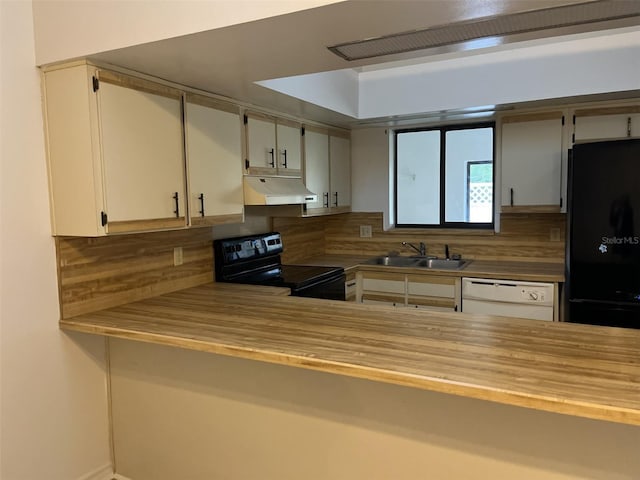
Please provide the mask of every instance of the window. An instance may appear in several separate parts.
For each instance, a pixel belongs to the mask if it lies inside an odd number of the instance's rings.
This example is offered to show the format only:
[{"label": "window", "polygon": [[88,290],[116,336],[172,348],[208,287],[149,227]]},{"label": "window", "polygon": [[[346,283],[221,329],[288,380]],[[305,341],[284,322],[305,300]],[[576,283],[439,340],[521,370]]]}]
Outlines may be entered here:
[{"label": "window", "polygon": [[495,124],[467,125],[422,129],[395,130],[395,199],[396,227],[411,227],[492,228],[494,215],[494,137]]}]

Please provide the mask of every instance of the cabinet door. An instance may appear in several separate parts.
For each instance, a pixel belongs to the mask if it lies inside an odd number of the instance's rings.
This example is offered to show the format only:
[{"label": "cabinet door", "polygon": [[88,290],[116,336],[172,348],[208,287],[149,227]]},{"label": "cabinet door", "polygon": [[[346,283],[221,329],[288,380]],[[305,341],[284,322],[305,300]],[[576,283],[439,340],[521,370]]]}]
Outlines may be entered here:
[{"label": "cabinet door", "polygon": [[222,223],[241,222],[243,217],[244,202],[243,195],[241,156],[241,127],[240,118],[237,112],[220,110],[206,105],[207,100],[187,101],[185,110],[186,126],[186,139],[190,194],[190,213],[192,225],[210,225]]},{"label": "cabinet door", "polygon": [[346,301],[355,301],[357,292],[356,283],[357,285],[356,277],[355,273],[347,273],[345,280],[345,297]]},{"label": "cabinet door", "polygon": [[247,140],[247,156],[253,173],[255,168],[271,170],[271,174],[275,174],[277,166],[276,159],[277,154],[276,149],[276,126],[275,121],[267,118],[256,118],[249,116],[247,120],[246,130]]},{"label": "cabinet door", "polygon": [[305,133],[305,184],[309,190],[317,195],[317,201],[307,203],[307,209],[321,209],[329,207],[329,145],[328,134],[314,131],[307,129]]},{"label": "cabinet door", "polygon": [[502,175],[502,206],[543,206],[560,206],[561,192],[561,176],[563,149],[562,139],[563,135],[562,115],[558,114],[556,118],[528,121],[515,121],[504,123],[502,127],[502,163],[501,167]]},{"label": "cabinet door", "polygon": [[631,137],[640,137],[640,114],[636,113],[630,113],[628,114],[596,115],[592,116],[582,116],[576,115],[575,122],[574,137],[574,141],[593,140],[600,140],[620,138],[627,138],[630,131]]},{"label": "cabinet door", "polygon": [[[103,172],[108,220],[108,233],[146,229],[170,228],[185,224],[185,188],[181,104],[180,99],[133,89],[101,81],[99,91],[99,102]],[[148,221],[144,225],[139,221]]]},{"label": "cabinet door", "polygon": [[407,301],[409,306],[415,308],[422,308],[440,311],[459,311],[460,299],[460,277],[429,275],[407,275]]},{"label": "cabinet door", "polygon": [[346,138],[334,136],[330,136],[330,165],[331,207],[351,207],[351,173],[350,150],[350,140]]},{"label": "cabinet door", "polygon": [[356,282],[360,284],[356,286],[357,296],[356,300],[362,303],[378,303],[391,304],[395,306],[404,306],[406,303],[406,286],[405,275],[396,273],[371,271],[358,273]]},{"label": "cabinet door", "polygon": [[277,130],[278,160],[278,175],[301,176],[301,146],[302,142],[301,129],[301,125],[277,123]]}]

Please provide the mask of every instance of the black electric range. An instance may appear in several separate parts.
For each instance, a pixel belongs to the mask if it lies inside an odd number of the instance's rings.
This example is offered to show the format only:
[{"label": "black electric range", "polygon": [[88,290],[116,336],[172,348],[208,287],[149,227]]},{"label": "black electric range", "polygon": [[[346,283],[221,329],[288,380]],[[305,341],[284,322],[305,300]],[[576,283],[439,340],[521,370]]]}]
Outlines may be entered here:
[{"label": "black electric range", "polygon": [[283,251],[282,239],[278,232],[214,240],[214,260],[216,281],[223,282],[286,287],[291,289],[291,294],[297,296],[341,300],[345,300],[345,276],[343,268],[305,265],[282,265],[280,255]]}]

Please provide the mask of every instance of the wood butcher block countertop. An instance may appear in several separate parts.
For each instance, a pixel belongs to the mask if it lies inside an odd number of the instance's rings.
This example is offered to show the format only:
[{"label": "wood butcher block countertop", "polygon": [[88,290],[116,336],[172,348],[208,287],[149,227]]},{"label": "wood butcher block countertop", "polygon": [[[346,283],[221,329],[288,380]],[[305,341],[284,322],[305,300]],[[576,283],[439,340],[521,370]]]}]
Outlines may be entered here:
[{"label": "wood butcher block countertop", "polygon": [[299,264],[343,267],[347,273],[356,269],[394,271],[408,273],[436,274],[440,275],[511,280],[549,282],[564,282],[564,265],[559,263],[529,262],[471,260],[467,266],[459,270],[444,270],[406,267],[395,267],[367,264],[366,261],[375,257],[373,256],[333,255],[319,255],[295,262]]},{"label": "wood butcher block countertop", "polygon": [[117,337],[311,369],[553,412],[636,425],[640,425],[640,330],[557,323],[457,313],[443,313],[285,296],[287,290],[212,283],[60,321],[63,329]]}]

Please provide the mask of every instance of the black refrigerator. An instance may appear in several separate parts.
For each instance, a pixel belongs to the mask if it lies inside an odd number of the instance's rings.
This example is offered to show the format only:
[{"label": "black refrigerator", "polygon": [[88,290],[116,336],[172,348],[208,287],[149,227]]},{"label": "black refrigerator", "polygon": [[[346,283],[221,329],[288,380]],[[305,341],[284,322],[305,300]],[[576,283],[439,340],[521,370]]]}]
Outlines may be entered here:
[{"label": "black refrigerator", "polygon": [[570,152],[568,176],[568,227],[567,250],[567,320],[571,322],[632,328],[640,328],[640,139],[621,140],[576,144]]}]

